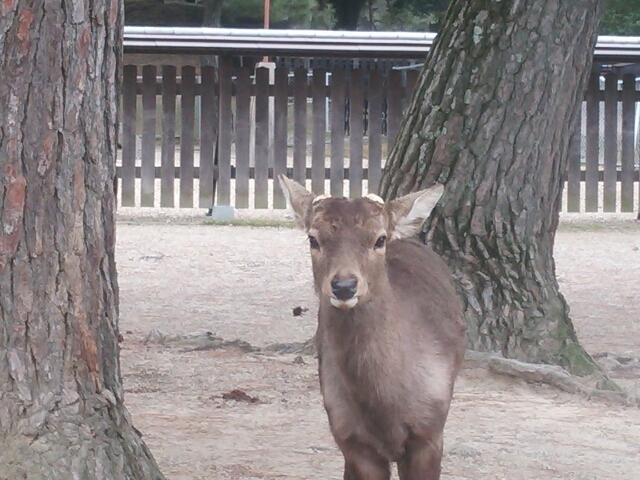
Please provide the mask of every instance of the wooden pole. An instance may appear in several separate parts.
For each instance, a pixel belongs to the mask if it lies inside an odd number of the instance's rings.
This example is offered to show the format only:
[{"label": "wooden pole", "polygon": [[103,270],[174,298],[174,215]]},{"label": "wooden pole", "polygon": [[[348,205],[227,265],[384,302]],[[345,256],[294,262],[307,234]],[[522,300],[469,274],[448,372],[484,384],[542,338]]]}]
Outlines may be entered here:
[{"label": "wooden pole", "polygon": [[265,29],[269,29],[270,27],[270,0],[264,0],[264,24],[263,28]]},{"label": "wooden pole", "polygon": [[[269,29],[270,27],[270,0],[264,0],[263,19],[263,28],[265,29]],[[269,60],[268,56],[263,57],[263,62],[268,62]]]}]

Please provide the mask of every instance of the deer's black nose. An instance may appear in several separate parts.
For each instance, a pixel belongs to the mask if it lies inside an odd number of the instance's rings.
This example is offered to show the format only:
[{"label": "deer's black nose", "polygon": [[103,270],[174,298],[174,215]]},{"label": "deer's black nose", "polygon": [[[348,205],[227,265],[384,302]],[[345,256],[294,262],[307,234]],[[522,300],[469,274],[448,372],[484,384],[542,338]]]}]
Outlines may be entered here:
[{"label": "deer's black nose", "polygon": [[354,297],[356,293],[357,289],[357,278],[353,276],[349,276],[351,277],[341,278],[335,277],[331,282],[332,293],[337,299],[342,300],[348,300]]}]

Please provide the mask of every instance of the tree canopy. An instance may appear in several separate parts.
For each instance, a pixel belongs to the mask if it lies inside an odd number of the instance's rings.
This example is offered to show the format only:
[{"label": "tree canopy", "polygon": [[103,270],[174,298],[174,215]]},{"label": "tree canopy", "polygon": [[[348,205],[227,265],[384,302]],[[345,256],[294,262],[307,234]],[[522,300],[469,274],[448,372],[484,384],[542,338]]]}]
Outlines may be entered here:
[{"label": "tree canopy", "polygon": [[[303,28],[393,31],[439,31],[450,0],[271,0],[271,25],[275,28]],[[126,24],[133,25],[197,26],[203,24],[203,20],[206,0],[125,0]],[[599,33],[605,35],[640,35],[640,0],[607,0]],[[262,10],[263,0],[221,0],[222,4],[221,25],[228,27],[259,28],[263,25]]]},{"label": "tree canopy", "polygon": [[[125,0],[125,17],[127,25],[160,26],[199,26],[207,23],[205,19],[205,6],[206,0],[190,1],[152,0]],[[272,28],[303,28],[330,29],[335,26],[335,19],[333,13],[333,8],[329,5],[324,5],[317,0],[271,0],[271,12],[270,19]],[[263,24],[263,0],[222,0],[222,6],[220,14],[220,25],[226,27],[251,28],[261,28]]]},{"label": "tree canopy", "polygon": [[640,0],[607,0],[605,11],[600,27],[600,33],[606,35],[640,35]]}]

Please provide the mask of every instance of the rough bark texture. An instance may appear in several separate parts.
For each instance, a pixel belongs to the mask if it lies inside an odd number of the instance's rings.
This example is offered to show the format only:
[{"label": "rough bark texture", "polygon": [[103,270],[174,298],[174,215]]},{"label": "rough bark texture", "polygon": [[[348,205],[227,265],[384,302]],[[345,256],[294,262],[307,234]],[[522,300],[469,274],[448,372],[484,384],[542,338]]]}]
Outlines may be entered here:
[{"label": "rough bark texture", "polygon": [[439,181],[447,185],[441,206],[433,213],[424,238],[449,261],[465,303],[469,344],[474,349],[500,352],[506,356],[528,361],[559,364],[582,376],[596,371],[596,365],[578,344],[567,306],[556,281],[553,246],[570,137],[591,64],[601,6],[599,0],[524,0],[518,1],[454,0],[418,83],[417,89],[387,164],[381,190],[388,199]]},{"label": "rough bark texture", "polygon": [[138,432],[133,427],[123,403],[118,344],[118,290],[114,257],[114,187],[117,123],[117,80],[121,50],[121,0],[3,0],[0,4],[0,220],[0,462],[0,480],[77,479],[98,480],[163,478]]}]

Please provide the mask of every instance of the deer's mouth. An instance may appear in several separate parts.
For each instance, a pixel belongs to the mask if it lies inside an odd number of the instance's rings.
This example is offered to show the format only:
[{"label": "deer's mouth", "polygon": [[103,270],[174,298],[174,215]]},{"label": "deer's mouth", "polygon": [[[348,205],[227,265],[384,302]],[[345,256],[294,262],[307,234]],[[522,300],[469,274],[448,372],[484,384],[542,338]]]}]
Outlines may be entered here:
[{"label": "deer's mouth", "polygon": [[355,307],[358,302],[358,297],[356,296],[345,300],[341,300],[335,297],[331,296],[330,301],[331,305],[339,309],[344,310],[348,310]]}]

